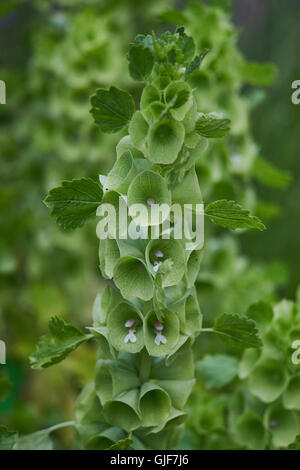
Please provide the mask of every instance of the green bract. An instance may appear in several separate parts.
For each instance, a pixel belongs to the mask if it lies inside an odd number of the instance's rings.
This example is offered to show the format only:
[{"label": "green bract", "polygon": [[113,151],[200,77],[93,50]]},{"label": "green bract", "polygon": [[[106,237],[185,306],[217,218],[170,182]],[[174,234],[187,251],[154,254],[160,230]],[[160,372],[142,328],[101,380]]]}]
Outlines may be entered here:
[{"label": "green bract", "polygon": [[184,126],[179,122],[168,119],[163,119],[163,120],[156,122],[150,127],[149,136],[148,158],[154,163],[170,164],[175,161],[182,146],[184,141],[184,134],[185,136]]},{"label": "green bract", "polygon": [[[143,226],[161,224],[169,214],[169,207],[171,204],[171,194],[164,179],[158,174],[150,170],[146,170],[136,176],[132,182],[128,190],[128,198],[129,214],[133,217],[137,224]],[[158,213],[154,220],[150,220],[151,208],[154,205],[161,205],[164,210]],[[142,204],[146,210],[145,217],[134,210],[136,204]]]}]

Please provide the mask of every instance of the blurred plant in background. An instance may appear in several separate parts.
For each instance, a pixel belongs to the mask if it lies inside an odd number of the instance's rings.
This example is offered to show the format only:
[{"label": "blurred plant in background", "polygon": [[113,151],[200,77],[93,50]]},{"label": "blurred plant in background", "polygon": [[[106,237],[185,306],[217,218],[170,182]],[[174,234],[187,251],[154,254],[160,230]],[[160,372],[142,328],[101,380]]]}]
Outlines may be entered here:
[{"label": "blurred plant in background", "polygon": [[[191,2],[181,12],[173,9],[172,1],[135,2],[131,0],[111,2],[105,1],[57,1],[36,0],[22,6],[1,21],[12,24],[13,40],[10,53],[18,58],[15,65],[5,52],[6,68],[1,61],[1,76],[8,84],[7,105],[0,108],[2,165],[3,172],[0,199],[3,220],[0,266],[1,282],[0,337],[5,335],[9,351],[8,371],[14,386],[9,398],[0,408],[3,412],[3,421],[22,432],[29,432],[64,419],[70,415],[78,389],[90,378],[94,365],[94,352],[85,346],[56,368],[33,374],[28,372],[27,357],[52,314],[58,313],[82,326],[89,313],[92,299],[101,288],[101,280],[93,261],[97,248],[93,225],[70,235],[57,231],[41,201],[49,188],[62,179],[84,175],[98,178],[98,173],[106,173],[114,163],[114,148],[118,137],[101,134],[89,115],[89,97],[95,88],[112,83],[129,88],[136,97],[140,88],[133,89],[129,77],[125,49],[137,32],[148,32],[166,23],[183,24],[196,41],[198,51],[208,50],[200,69],[191,75],[190,84],[197,89],[198,106],[204,113],[215,109],[232,120],[231,134],[223,139],[212,139],[196,165],[205,202],[223,198],[236,200],[270,223],[279,215],[282,196],[276,196],[277,204],[269,202],[270,191],[259,189],[258,182],[277,191],[289,185],[289,175],[270,164],[267,159],[283,140],[280,135],[273,139],[273,119],[266,117],[272,104],[281,123],[283,118],[275,106],[280,84],[274,87],[267,102],[263,88],[275,81],[276,71],[272,65],[245,61],[237,46],[239,34],[231,22],[231,10],[227,1],[212,1],[208,7],[200,2]],[[286,272],[279,263],[254,263],[241,253],[239,241],[211,227],[197,283],[197,292],[204,319],[204,326],[210,326],[218,312],[246,314],[250,305],[262,299],[273,302],[276,298],[276,288],[285,284]],[[237,371],[229,385],[209,387],[202,373],[190,403],[190,419],[183,445],[198,448],[234,448],[246,445],[235,437],[237,433],[248,432],[253,420],[263,436],[267,434],[262,416],[266,406],[261,399],[253,398],[247,381],[237,379]],[[217,352],[233,375],[244,361],[236,351],[202,335],[194,347],[203,367],[214,367],[214,356]],[[271,229],[268,234],[262,238],[241,233],[240,239],[244,249],[259,259],[266,249],[276,258]],[[261,156],[260,149],[251,132],[250,114],[253,110],[255,118],[255,135],[269,140],[264,145],[266,160]],[[234,398],[241,410],[241,423],[233,418],[226,422],[222,412],[234,415]],[[8,380],[0,375],[0,400],[8,389]],[[285,109],[296,133],[295,107]],[[282,45],[274,59],[279,65],[286,50]],[[23,42],[22,54],[15,46]],[[266,51],[261,60],[271,57]],[[264,446],[271,441],[263,437]],[[20,15],[25,21],[20,28]]]},{"label": "blurred plant in background", "polygon": [[68,318],[76,318],[79,324],[83,324],[101,280],[92,260],[97,250],[93,227],[88,227],[80,233],[69,235],[58,231],[54,224],[50,225],[47,211],[42,201],[49,188],[59,180],[81,173],[83,165],[85,175],[97,177],[98,173],[108,170],[113,164],[116,138],[100,133],[89,114],[89,97],[95,87],[113,83],[126,84],[129,80],[125,47],[138,31],[151,29],[157,22],[156,17],[161,8],[169,5],[169,1],[139,2],[138,7],[134,1],[98,2],[38,1],[21,3],[18,7],[11,1],[2,6],[3,37],[7,38],[10,51],[3,51],[1,78],[7,82],[8,94],[7,105],[0,108],[3,132],[1,136],[2,170],[1,200],[2,231],[0,267],[1,285],[0,334],[6,339],[9,359],[6,369],[14,386],[10,397],[1,407],[4,422],[25,432],[56,422],[59,407],[68,415],[72,409],[74,393],[90,376],[94,363],[92,352],[87,348],[56,371],[47,372],[42,376],[29,374],[28,357],[37,338],[44,329],[54,311]]},{"label": "blurred plant in background", "polygon": [[274,305],[261,301],[250,306],[246,314],[248,318],[255,320],[259,327],[264,346],[260,349],[247,349],[239,360],[236,356],[227,354],[217,354],[205,355],[196,365],[199,383],[190,400],[191,412],[188,419],[186,435],[182,447],[209,449],[259,449],[298,448],[296,439],[300,429],[300,381],[299,366],[292,361],[293,350],[292,345],[300,336],[299,293],[297,303],[284,300]]}]

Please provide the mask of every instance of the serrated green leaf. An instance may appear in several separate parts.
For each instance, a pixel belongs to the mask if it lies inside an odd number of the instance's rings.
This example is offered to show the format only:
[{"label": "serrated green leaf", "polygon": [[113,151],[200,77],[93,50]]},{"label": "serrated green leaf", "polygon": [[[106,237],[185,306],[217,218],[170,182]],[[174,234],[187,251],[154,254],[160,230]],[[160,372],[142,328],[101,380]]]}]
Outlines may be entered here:
[{"label": "serrated green leaf", "polygon": [[286,172],[277,168],[273,165],[261,157],[256,157],[254,163],[254,174],[257,180],[267,186],[282,189],[286,188],[290,184],[291,180],[290,174]]},{"label": "serrated green leaf", "polygon": [[154,60],[153,55],[150,49],[142,44],[133,44],[130,49],[128,55],[129,65],[129,69],[131,77],[135,80],[145,82],[150,75],[154,64]]},{"label": "serrated green leaf", "polygon": [[215,224],[227,228],[236,229],[241,228],[256,229],[261,231],[266,229],[265,225],[261,221],[258,217],[250,215],[250,212],[242,207],[234,201],[224,199],[216,201],[206,206],[205,211],[205,215]]},{"label": "serrated green leaf", "polygon": [[133,98],[128,92],[112,86],[109,90],[103,89],[98,89],[95,94],[91,97],[91,103],[92,107],[91,112],[96,124],[98,124],[101,130],[106,133],[114,133],[123,129],[129,122],[135,110],[135,104]]},{"label": "serrated green leaf", "polygon": [[207,114],[202,114],[198,117],[195,128],[198,133],[202,136],[208,138],[219,138],[223,137],[229,133],[230,127],[230,119],[221,117],[215,113],[211,113]]},{"label": "serrated green leaf", "polygon": [[186,77],[198,69],[202,62],[205,57],[209,51],[208,49],[204,49],[201,53],[201,54],[195,57],[189,65],[186,70],[185,75]]},{"label": "serrated green leaf", "polygon": [[33,369],[44,369],[63,360],[82,343],[90,339],[92,335],[86,335],[72,325],[64,322],[65,321],[57,317],[53,317],[49,323],[49,328],[50,332],[46,335],[42,336],[37,344],[35,352],[30,357],[30,364]]},{"label": "serrated green leaf", "polygon": [[43,202],[51,209],[51,215],[56,218],[57,224],[65,230],[74,230],[75,228],[83,226],[87,221],[96,215],[97,208],[101,202],[103,195],[102,187],[96,182],[89,178],[84,178],[80,179],[74,179],[71,181],[64,181],[61,186],[53,188],[49,193]]},{"label": "serrated green leaf", "polygon": [[213,330],[222,337],[223,340],[228,343],[237,347],[246,348],[252,347],[255,348],[262,346],[262,342],[258,334],[255,322],[244,317],[241,317],[237,315],[227,314],[222,314],[215,321]]},{"label": "serrated green leaf", "polygon": [[217,355],[206,355],[202,360],[198,361],[196,365],[196,369],[198,373],[200,381],[204,382],[208,389],[219,389],[231,382],[237,375],[238,369],[238,359],[233,356],[219,354]]}]

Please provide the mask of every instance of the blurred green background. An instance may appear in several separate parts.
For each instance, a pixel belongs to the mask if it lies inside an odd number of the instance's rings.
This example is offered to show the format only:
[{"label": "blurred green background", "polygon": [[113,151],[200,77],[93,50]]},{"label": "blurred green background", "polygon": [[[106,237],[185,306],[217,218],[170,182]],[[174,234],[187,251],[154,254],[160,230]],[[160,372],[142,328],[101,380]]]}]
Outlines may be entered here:
[{"label": "blurred green background", "polygon": [[[137,97],[140,88],[131,81],[127,70],[126,51],[135,34],[166,30],[167,22],[178,22],[175,13],[171,19],[165,12],[174,7],[183,8],[189,2],[166,0],[135,0],[95,1],[63,0],[59,1],[36,0],[28,2],[1,1],[0,8],[0,77],[7,84],[7,105],[0,105],[0,144],[1,166],[0,204],[1,218],[0,273],[0,337],[7,343],[7,366],[0,366],[0,421],[24,434],[71,417],[75,398],[82,386],[93,373],[94,351],[92,346],[83,347],[55,368],[40,372],[29,371],[28,357],[52,315],[59,314],[81,328],[88,324],[94,297],[103,284],[97,265],[97,243],[94,224],[87,225],[82,231],[69,234],[62,233],[54,223],[42,201],[48,190],[62,180],[85,176],[97,178],[99,173],[106,173],[114,161],[114,146],[121,136],[103,136],[94,125],[89,112],[89,97],[97,87],[112,84],[128,89]],[[300,120],[300,107],[291,103],[291,83],[300,77],[300,66],[297,47],[300,29],[300,5],[298,0],[289,0],[288,9],[285,0],[234,0],[232,21],[240,31],[238,46],[247,59],[259,62],[273,62],[278,68],[278,78],[270,88],[259,87],[254,99],[258,103],[251,115],[251,128],[260,155],[292,175],[291,187],[283,191],[253,183],[260,200],[278,206],[279,216],[267,220],[268,230],[262,234],[250,233],[239,237],[243,254],[249,257],[249,265],[254,267],[243,284],[235,284],[226,298],[228,305],[237,305],[248,291],[266,283],[266,272],[255,263],[279,261],[286,269],[287,277],[279,273],[267,274],[278,287],[276,295],[293,297],[298,283],[299,262],[298,257],[300,215],[297,204],[300,197],[298,151]],[[211,291],[204,292],[204,281],[201,290],[207,309],[211,309]],[[207,2],[228,9],[230,2],[225,0]],[[245,95],[252,93],[253,87],[247,83],[241,90]],[[261,295],[273,295],[273,288],[267,286]],[[63,445],[68,445],[70,437],[66,432],[62,437]],[[201,35],[195,23],[193,33]],[[232,256],[237,257],[234,246]]]}]

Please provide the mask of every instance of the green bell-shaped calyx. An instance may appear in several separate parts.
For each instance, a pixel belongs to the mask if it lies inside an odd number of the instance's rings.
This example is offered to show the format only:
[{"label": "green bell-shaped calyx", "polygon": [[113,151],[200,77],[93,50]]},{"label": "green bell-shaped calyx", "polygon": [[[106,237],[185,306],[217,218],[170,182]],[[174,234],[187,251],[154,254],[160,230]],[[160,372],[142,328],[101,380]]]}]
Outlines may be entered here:
[{"label": "green bell-shaped calyx", "polygon": [[186,273],[187,285],[189,288],[193,286],[196,281],[199,272],[200,266],[203,256],[203,250],[193,250],[195,251],[188,250],[186,253],[187,260],[186,269]]},{"label": "green bell-shaped calyx", "polygon": [[130,151],[134,159],[143,159],[144,157],[143,153],[135,147],[130,136],[131,135],[126,135],[119,141],[116,147],[117,158],[120,158],[125,152]]},{"label": "green bell-shaped calyx", "polygon": [[146,117],[149,118],[152,114],[151,110],[149,108],[150,105],[155,102],[159,102],[160,98],[160,93],[158,89],[152,85],[149,85],[144,88],[141,96],[140,107],[141,110]]},{"label": "green bell-shaped calyx", "polygon": [[250,391],[264,402],[269,403],[277,399],[281,395],[285,388],[288,380],[286,368],[284,364],[272,359],[264,359],[258,363],[253,370],[248,379],[248,383]]},{"label": "green bell-shaped calyx", "polygon": [[145,382],[142,386],[140,392],[139,404],[139,408],[142,418],[142,426],[158,426],[165,423],[170,413],[171,407],[171,402],[168,393],[155,383],[149,382]]},{"label": "green bell-shaped calyx", "polygon": [[272,443],[274,446],[279,448],[286,447],[294,441],[296,437],[299,432],[299,424],[297,414],[295,411],[287,410],[283,408],[281,404],[275,403],[269,406],[266,410],[264,416],[264,424],[266,428],[270,432],[272,439]]},{"label": "green bell-shaped calyx", "polygon": [[182,297],[169,304],[169,308],[173,311],[177,313],[180,323],[180,329],[183,334],[190,335],[200,331],[202,324],[202,316],[195,291],[191,290]]},{"label": "green bell-shaped calyx", "polygon": [[258,349],[250,348],[245,350],[241,359],[239,366],[239,376],[242,380],[243,379],[247,378],[251,373],[256,365],[257,362],[261,355],[261,351]]},{"label": "green bell-shaped calyx", "polygon": [[121,428],[117,427],[107,427],[107,428],[93,436],[89,438],[84,447],[88,450],[106,450],[119,443],[124,443],[129,441],[128,438],[126,440],[126,434]]},{"label": "green bell-shaped calyx", "polygon": [[145,345],[150,356],[160,356],[168,354],[174,349],[179,339],[179,321],[175,313],[168,310],[163,311],[163,317],[162,321],[159,321],[155,312],[151,310],[146,316],[144,322],[144,331]]},{"label": "green bell-shaped calyx", "polygon": [[168,217],[171,203],[171,194],[164,179],[158,174],[153,171],[145,170],[137,175],[129,186],[127,203],[129,208],[129,213],[137,225],[143,226],[152,225],[157,225],[163,222]]},{"label": "green bell-shaped calyx", "polygon": [[190,87],[186,82],[182,81],[176,81],[169,84],[165,91],[165,100],[168,105],[170,109],[170,113],[175,120],[182,121],[187,113],[190,109],[193,103],[192,91]]},{"label": "green bell-shaped calyx", "polygon": [[143,348],[144,344],[143,322],[143,318],[140,312],[135,308],[127,303],[123,302],[110,312],[107,319],[107,324],[110,341],[116,350],[132,353],[137,353]]},{"label": "green bell-shaped calyx", "polygon": [[237,421],[235,429],[236,434],[235,434],[237,442],[241,445],[254,450],[261,450],[265,449],[266,444],[267,440],[267,434],[262,422],[261,418],[253,412],[247,412],[242,414]]},{"label": "green bell-shaped calyx", "polygon": [[119,157],[115,163],[113,167],[107,176],[105,185],[107,189],[116,191],[121,193],[126,194],[129,186],[132,180],[137,174],[137,170],[135,166],[133,157],[130,151],[128,150]]},{"label": "green bell-shaped calyx", "polygon": [[107,402],[111,402],[115,398],[124,392],[139,387],[140,381],[136,370],[132,366],[129,360],[125,354],[125,357],[120,357],[116,360],[98,360],[96,365],[95,386],[96,393],[99,398],[103,407]]},{"label": "green bell-shaped calyx", "polygon": [[106,278],[110,279],[113,277],[113,273],[114,267],[118,260],[120,255],[119,249],[116,240],[107,238],[108,239],[101,240],[99,246],[99,262],[101,273],[105,279]]},{"label": "green bell-shaped calyx", "polygon": [[283,404],[285,408],[289,409],[300,410],[300,374],[297,374],[291,378],[283,395]]},{"label": "green bell-shaped calyx", "polygon": [[108,422],[114,426],[117,426],[129,432],[139,427],[140,425],[140,418],[138,412],[138,389],[133,389],[122,393],[113,400],[106,403],[103,408],[103,413],[105,418]]},{"label": "green bell-shaped calyx", "polygon": [[136,111],[133,116],[130,122],[129,128],[129,132],[133,143],[138,149],[143,150],[146,139],[148,133],[149,127],[147,122],[140,111]]},{"label": "green bell-shaped calyx", "polygon": [[162,286],[164,287],[176,285],[183,277],[185,270],[185,256],[183,247],[179,240],[157,239],[159,240],[151,240],[148,244],[146,250],[146,259],[148,268],[154,277],[158,271],[159,273],[159,268],[162,263],[167,260],[170,260],[172,265],[163,276],[162,281]]},{"label": "green bell-shaped calyx", "polygon": [[115,284],[120,290],[123,297],[129,300],[136,297],[146,301],[151,299],[153,295],[154,289],[153,281],[149,273],[145,264],[139,259],[131,256],[127,256],[119,259],[114,268],[113,276]]},{"label": "green bell-shaped calyx", "polygon": [[185,131],[183,124],[175,120],[168,119],[164,119],[154,123],[150,128],[148,139],[148,145],[147,156],[153,163],[170,164],[175,161],[182,147],[184,141]]}]

